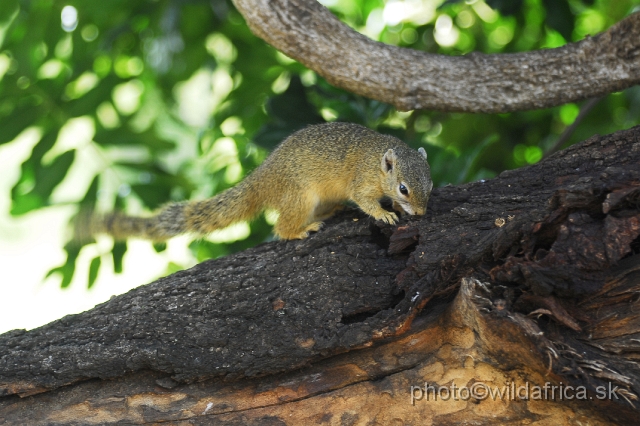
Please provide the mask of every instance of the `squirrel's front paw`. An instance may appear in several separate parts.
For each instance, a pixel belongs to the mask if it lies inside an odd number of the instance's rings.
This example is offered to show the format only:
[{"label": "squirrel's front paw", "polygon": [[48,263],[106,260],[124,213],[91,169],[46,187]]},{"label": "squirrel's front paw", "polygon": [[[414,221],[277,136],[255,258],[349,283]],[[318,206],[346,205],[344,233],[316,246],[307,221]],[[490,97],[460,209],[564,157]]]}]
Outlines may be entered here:
[{"label": "squirrel's front paw", "polygon": [[386,223],[392,225],[398,222],[398,217],[395,213],[386,211],[379,216],[380,217],[376,217],[376,220],[381,220]]}]

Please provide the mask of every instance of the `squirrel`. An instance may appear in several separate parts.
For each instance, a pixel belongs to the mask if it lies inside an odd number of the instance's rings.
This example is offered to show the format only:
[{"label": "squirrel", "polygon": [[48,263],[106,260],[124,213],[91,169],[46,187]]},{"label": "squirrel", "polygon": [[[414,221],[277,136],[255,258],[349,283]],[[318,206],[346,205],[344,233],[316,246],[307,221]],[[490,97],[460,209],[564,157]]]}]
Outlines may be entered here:
[{"label": "squirrel", "polygon": [[274,227],[274,234],[285,240],[306,238],[310,232],[320,230],[322,222],[342,207],[342,202],[352,200],[365,213],[388,224],[395,224],[398,220],[396,213],[383,209],[378,201],[386,196],[392,200],[394,210],[412,215],[424,215],[429,197],[433,187],[426,153],[423,147],[416,151],[397,138],[379,133],[357,124],[334,122],[306,127],[290,135],[270,154],[262,164],[238,184],[209,199],[168,204],[149,217],[133,217],[118,213],[90,217],[84,228],[89,234],[106,233],[117,239],[137,237],[160,241],[189,232],[206,234],[240,221],[250,220],[268,208],[279,211],[279,217]]}]

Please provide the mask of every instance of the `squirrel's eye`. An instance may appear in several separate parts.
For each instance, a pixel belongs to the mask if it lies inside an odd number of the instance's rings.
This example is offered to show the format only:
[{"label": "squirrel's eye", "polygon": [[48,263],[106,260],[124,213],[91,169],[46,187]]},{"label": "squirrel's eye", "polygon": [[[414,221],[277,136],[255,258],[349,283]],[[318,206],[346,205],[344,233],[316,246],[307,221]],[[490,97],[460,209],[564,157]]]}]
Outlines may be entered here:
[{"label": "squirrel's eye", "polygon": [[399,186],[399,190],[403,195],[407,196],[409,192],[405,185],[404,184],[400,184]]}]

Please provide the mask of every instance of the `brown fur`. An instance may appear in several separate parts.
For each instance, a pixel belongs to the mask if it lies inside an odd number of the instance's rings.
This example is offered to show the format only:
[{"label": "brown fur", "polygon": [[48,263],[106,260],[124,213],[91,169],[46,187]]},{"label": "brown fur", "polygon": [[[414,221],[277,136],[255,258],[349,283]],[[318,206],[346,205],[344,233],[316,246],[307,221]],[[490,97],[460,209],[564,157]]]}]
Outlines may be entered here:
[{"label": "brown fur", "polygon": [[[303,239],[311,232],[320,230],[323,221],[341,207],[341,203],[348,200],[354,201],[365,213],[388,223],[396,223],[397,215],[382,208],[378,201],[384,197],[390,197],[396,209],[401,208],[411,214],[424,214],[432,186],[428,164],[423,156],[396,138],[378,133],[358,125],[346,123],[329,123],[308,127],[293,134],[277,147],[264,163],[238,185],[208,200],[169,204],[150,217],[140,218],[114,213],[91,220],[91,233],[107,233],[118,239],[138,237],[159,241],[188,232],[203,234],[226,227],[238,221],[250,220],[268,207],[281,213],[274,229],[275,234],[284,239]],[[405,197],[399,190],[400,183],[404,183],[410,193]]]}]

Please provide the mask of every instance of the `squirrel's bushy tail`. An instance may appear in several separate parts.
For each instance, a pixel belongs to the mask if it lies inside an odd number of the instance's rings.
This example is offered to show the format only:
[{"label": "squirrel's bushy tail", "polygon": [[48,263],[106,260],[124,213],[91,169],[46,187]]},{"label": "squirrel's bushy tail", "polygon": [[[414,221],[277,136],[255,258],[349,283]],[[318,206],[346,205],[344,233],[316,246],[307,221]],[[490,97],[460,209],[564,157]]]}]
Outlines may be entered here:
[{"label": "squirrel's bushy tail", "polygon": [[245,220],[250,220],[259,214],[264,208],[256,182],[246,180],[208,200],[175,203],[166,205],[152,216],[148,217],[133,217],[116,212],[103,215],[96,215],[80,214],[76,222],[76,240],[82,241],[87,240],[93,235],[102,233],[110,235],[120,240],[130,237],[135,237],[158,241],[163,241],[178,235],[191,232],[199,234],[206,234],[218,229],[224,228],[234,223]]}]

